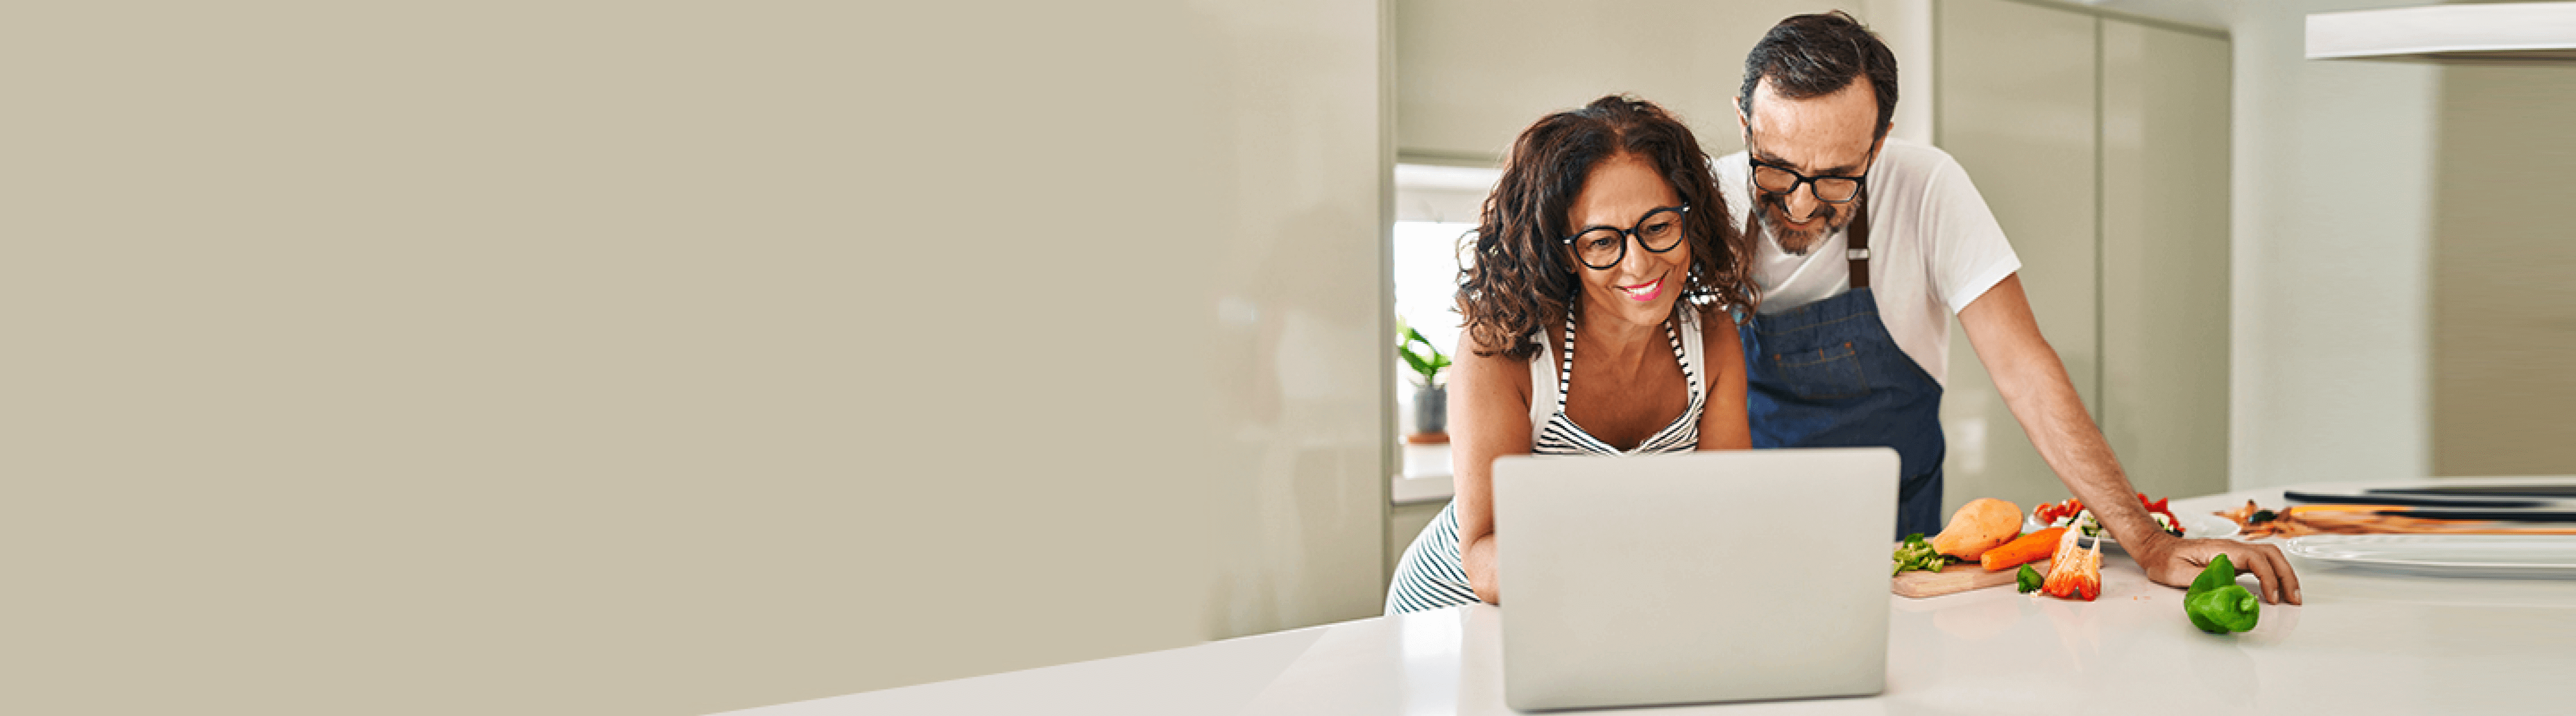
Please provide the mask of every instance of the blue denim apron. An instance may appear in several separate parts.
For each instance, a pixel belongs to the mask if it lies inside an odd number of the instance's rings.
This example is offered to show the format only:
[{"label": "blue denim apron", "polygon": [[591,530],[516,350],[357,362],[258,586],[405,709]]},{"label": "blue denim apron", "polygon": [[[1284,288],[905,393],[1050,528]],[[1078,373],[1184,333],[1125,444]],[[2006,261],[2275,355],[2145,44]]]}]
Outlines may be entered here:
[{"label": "blue denim apron", "polygon": [[1775,314],[1744,317],[1739,328],[1745,359],[1751,443],[1755,449],[1869,446],[1889,446],[1899,452],[1901,464],[1895,537],[1917,532],[1929,535],[1939,531],[1943,460],[1947,449],[1939,420],[1940,384],[1900,349],[1881,321],[1867,278],[1867,221],[1865,209],[1848,234],[1853,288],[1846,293]]}]

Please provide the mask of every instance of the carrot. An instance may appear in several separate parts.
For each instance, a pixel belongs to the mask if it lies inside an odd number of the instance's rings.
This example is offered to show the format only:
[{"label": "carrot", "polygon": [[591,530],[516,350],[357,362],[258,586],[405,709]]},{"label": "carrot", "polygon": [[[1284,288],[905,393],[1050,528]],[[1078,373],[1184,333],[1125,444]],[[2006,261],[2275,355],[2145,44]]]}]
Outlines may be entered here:
[{"label": "carrot", "polygon": [[2040,530],[2019,537],[2001,546],[1984,552],[1979,560],[1986,571],[2002,571],[2024,564],[2048,558],[2057,545],[2061,534],[2068,528],[2059,527]]}]

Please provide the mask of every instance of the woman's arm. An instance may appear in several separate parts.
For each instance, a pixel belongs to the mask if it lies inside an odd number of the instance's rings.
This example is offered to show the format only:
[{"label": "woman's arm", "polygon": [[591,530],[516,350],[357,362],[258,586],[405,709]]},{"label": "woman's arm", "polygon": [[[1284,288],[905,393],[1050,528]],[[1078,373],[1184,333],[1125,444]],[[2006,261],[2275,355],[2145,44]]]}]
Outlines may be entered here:
[{"label": "woman's arm", "polygon": [[1499,355],[1479,355],[1462,344],[1449,387],[1453,477],[1462,566],[1479,600],[1499,605],[1492,496],[1491,465],[1496,456],[1530,454],[1532,431],[1529,418],[1532,384],[1529,364]]},{"label": "woman's arm", "polygon": [[1700,419],[1698,450],[1750,450],[1749,417],[1746,399],[1746,375],[1739,333],[1729,314],[1721,309],[1702,313],[1702,353],[1711,384],[1709,394]]}]

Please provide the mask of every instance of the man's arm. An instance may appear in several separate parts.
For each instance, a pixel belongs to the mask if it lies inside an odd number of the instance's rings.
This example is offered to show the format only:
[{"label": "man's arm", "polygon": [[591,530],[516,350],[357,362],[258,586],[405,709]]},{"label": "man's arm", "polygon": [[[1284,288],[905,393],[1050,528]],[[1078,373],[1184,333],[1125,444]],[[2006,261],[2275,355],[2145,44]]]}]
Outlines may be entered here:
[{"label": "man's arm", "polygon": [[2041,335],[2016,272],[1999,282],[1957,314],[1974,348],[2004,400],[2046,463],[2116,539],[2120,540],[2155,582],[2177,587],[2187,586],[2216,554],[2225,553],[2241,570],[2256,573],[2265,602],[2298,604],[2302,601],[2297,578],[2277,547],[2222,540],[2182,539],[2163,532],[2145,510],[2101,433],[2082,404],[2059,357]]}]

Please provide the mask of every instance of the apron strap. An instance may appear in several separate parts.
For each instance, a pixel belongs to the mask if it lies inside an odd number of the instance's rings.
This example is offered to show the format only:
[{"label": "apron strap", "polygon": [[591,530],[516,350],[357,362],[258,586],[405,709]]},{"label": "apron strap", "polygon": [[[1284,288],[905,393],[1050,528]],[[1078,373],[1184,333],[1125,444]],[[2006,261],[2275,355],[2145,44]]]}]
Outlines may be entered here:
[{"label": "apron strap", "polygon": [[1869,287],[1869,274],[1868,261],[1871,255],[1869,247],[1870,225],[1867,196],[1864,188],[1860,199],[1854,203],[1854,211],[1858,212],[1848,230],[1848,247],[1846,253],[1850,268],[1849,286],[1854,289]]}]

